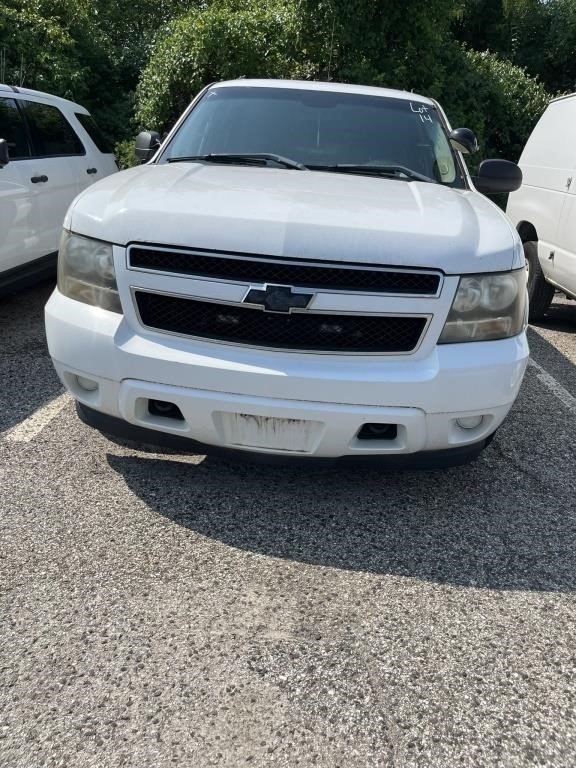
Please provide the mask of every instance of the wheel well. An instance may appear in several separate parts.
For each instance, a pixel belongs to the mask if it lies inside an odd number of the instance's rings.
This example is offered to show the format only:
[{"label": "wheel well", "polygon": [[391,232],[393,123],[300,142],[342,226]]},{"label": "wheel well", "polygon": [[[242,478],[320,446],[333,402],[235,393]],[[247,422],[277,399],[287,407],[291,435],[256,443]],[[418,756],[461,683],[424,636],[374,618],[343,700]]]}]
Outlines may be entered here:
[{"label": "wheel well", "polygon": [[523,221],[518,225],[517,230],[523,243],[534,241],[538,241],[538,236],[535,227],[531,223],[526,221]]}]

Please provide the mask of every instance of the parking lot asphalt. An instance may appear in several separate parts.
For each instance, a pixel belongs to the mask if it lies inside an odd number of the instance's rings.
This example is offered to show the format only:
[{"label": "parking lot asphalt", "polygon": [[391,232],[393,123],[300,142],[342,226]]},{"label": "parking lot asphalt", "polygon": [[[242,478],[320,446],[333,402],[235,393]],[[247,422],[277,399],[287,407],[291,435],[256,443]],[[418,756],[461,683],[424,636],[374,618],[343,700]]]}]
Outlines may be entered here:
[{"label": "parking lot asphalt", "polygon": [[318,766],[334,768],[493,766],[574,766],[576,750],[576,488],[574,427],[576,416],[576,303],[557,300],[546,321],[529,331],[533,360],[516,406],[493,443],[473,465],[441,472],[399,473],[259,467],[212,458],[162,454],[107,440],[79,422],[51,367],[44,340],[42,310],[52,286],[44,284],[0,301],[0,766],[8,768],[164,768],[168,766]]}]

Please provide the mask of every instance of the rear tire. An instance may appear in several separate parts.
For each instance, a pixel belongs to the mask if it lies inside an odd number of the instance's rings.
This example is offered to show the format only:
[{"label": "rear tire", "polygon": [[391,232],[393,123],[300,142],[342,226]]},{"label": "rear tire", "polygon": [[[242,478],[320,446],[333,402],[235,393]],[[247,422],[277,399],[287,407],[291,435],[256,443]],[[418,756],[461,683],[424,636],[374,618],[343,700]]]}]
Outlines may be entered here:
[{"label": "rear tire", "polygon": [[554,295],[555,289],[551,284],[546,281],[539,262],[537,244],[536,242],[525,242],[523,245],[528,271],[529,316],[530,321],[542,319],[548,309]]}]

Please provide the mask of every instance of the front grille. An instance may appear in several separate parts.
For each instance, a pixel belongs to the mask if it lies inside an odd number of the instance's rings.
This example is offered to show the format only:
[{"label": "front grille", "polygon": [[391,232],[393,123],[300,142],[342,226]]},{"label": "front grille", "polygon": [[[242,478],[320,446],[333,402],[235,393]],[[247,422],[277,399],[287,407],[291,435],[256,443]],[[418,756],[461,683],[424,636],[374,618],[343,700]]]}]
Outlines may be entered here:
[{"label": "front grille", "polygon": [[131,246],[129,250],[129,267],[183,275],[213,278],[260,284],[286,284],[298,287],[309,287],[319,289],[370,292],[399,295],[436,296],[440,283],[440,274],[431,272],[403,270],[396,268],[380,268],[317,262],[309,263],[297,262],[275,258],[194,251],[175,251]]},{"label": "front grille", "polygon": [[227,305],[162,294],[135,291],[135,298],[141,321],[147,327],[161,331],[212,340],[254,346],[305,351],[376,353],[408,353],[416,348],[426,326],[427,318],[411,316],[338,315],[307,312],[295,312],[291,314],[268,313],[261,310],[239,305]]}]

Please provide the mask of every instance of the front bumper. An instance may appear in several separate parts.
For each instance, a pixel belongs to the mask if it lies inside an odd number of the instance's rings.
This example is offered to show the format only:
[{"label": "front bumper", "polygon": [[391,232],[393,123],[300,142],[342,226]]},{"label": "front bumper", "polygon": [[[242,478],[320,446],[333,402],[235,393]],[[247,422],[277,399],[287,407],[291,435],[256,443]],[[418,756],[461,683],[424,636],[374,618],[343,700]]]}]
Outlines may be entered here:
[{"label": "front bumper", "polygon": [[[107,431],[117,434],[117,420],[149,432],[183,438],[194,452],[195,444],[267,454],[333,458],[343,456],[403,456],[458,449],[478,452],[505,418],[518,393],[529,356],[525,334],[503,341],[437,346],[424,357],[384,358],[270,352],[137,332],[121,316],[78,303],[55,291],[46,308],[46,326],[50,353],[59,376],[76,400],[92,411],[110,418]],[[360,440],[357,433],[365,423],[397,424],[396,437],[388,440]],[[149,413],[148,400],[168,401],[178,406],[184,418],[180,421]],[[472,429],[464,429],[456,423],[461,417],[483,416],[481,424]],[[77,377],[92,380],[98,389],[89,392],[80,385]],[[301,422],[304,433],[289,426]],[[266,426],[255,430],[254,423]]]},{"label": "front bumper", "polygon": [[312,461],[315,467],[332,467],[335,463],[349,465],[359,465],[363,467],[368,463],[389,469],[439,469],[466,464],[474,460],[493,439],[494,433],[485,439],[473,444],[443,450],[423,451],[413,453],[353,455],[346,455],[333,458],[300,456],[295,454],[279,454],[243,451],[204,444],[188,438],[135,425],[92,409],[77,401],[76,408],[79,418],[87,425],[114,439],[126,440],[182,453],[221,455],[226,458],[232,457],[257,463],[269,464],[278,462],[282,465],[288,463],[309,466]]}]

